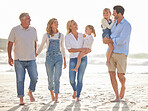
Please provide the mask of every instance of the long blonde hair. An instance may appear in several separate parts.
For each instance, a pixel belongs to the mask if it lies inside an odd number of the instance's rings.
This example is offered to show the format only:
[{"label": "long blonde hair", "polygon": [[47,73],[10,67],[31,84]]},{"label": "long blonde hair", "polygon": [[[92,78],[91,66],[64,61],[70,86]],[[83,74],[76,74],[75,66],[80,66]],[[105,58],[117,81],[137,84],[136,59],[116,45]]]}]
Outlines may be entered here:
[{"label": "long blonde hair", "polygon": [[[49,35],[54,36],[52,28],[52,23],[53,25],[54,20],[58,20],[55,18],[53,18],[49,20],[47,24],[46,30]],[[58,28],[57,31],[58,32],[59,32]]]},{"label": "long blonde hair", "polygon": [[85,26],[91,29],[94,36],[95,38],[96,36],[96,35],[94,27],[91,25],[89,25]]},{"label": "long blonde hair", "polygon": [[70,33],[71,33],[72,30],[70,29],[71,23],[75,20],[69,20],[67,23],[66,30],[67,28],[67,32],[66,35]]}]

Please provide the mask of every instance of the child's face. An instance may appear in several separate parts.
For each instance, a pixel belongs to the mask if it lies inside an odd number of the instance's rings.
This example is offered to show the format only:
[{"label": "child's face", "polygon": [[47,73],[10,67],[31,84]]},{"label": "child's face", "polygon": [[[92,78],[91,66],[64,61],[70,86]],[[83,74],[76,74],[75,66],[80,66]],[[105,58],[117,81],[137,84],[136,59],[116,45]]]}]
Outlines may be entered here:
[{"label": "child's face", "polygon": [[92,31],[89,27],[86,27],[85,29],[85,33],[89,35],[91,35]]},{"label": "child's face", "polygon": [[106,18],[110,18],[111,14],[109,10],[105,11],[103,11],[103,17]]}]

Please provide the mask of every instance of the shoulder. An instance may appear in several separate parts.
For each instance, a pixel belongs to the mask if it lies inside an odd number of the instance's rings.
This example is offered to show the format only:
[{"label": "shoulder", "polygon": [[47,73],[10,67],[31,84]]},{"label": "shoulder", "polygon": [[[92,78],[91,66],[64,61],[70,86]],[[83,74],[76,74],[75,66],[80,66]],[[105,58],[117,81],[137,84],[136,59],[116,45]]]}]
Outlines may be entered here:
[{"label": "shoulder", "polygon": [[104,18],[100,21],[104,22],[108,21]]},{"label": "shoulder", "polygon": [[14,27],[13,26],[12,31],[14,31],[20,29],[21,29],[20,25],[18,25]]},{"label": "shoulder", "polygon": [[66,39],[70,38],[71,36],[70,32],[69,34],[66,35],[65,38]]},{"label": "shoulder", "polygon": [[131,29],[131,25],[125,18],[124,21],[125,26],[130,27]]},{"label": "shoulder", "polygon": [[30,29],[34,31],[36,31],[36,28],[31,26],[29,26]]}]

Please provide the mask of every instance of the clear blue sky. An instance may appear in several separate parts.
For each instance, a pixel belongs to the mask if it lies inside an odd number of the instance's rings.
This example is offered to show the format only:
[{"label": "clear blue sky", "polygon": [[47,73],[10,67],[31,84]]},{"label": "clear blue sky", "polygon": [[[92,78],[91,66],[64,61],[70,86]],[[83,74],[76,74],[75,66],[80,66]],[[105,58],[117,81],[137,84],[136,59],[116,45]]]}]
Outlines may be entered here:
[{"label": "clear blue sky", "polygon": [[66,24],[68,20],[73,19],[78,23],[78,31],[84,33],[84,29],[86,25],[90,24],[94,26],[96,30],[97,36],[95,39],[94,46],[93,44],[93,49],[100,52],[101,53],[105,53],[106,51],[107,46],[102,43],[102,39],[101,34],[102,34],[101,25],[100,23],[102,18],[102,12],[104,8],[108,8],[112,9],[114,5],[121,5],[125,8],[125,12],[124,17],[131,23],[132,27],[132,31],[130,45],[130,53],[139,53],[141,52],[148,53],[148,43],[147,45],[148,38],[147,34],[144,33],[148,31],[147,30],[148,22],[146,21],[146,17],[148,17],[147,12],[148,9],[146,0],[1,0],[0,3],[0,16],[1,14],[0,23],[0,38],[8,38],[10,32],[12,28],[13,27],[19,24],[20,24],[19,17],[20,13],[24,12],[28,12],[30,14],[32,21],[31,20],[31,25],[35,27],[37,29],[38,35],[38,39],[39,39],[38,43],[40,43],[43,35],[46,31],[46,27],[48,20],[54,17],[58,19],[59,23],[59,30],[64,34],[66,34]]}]

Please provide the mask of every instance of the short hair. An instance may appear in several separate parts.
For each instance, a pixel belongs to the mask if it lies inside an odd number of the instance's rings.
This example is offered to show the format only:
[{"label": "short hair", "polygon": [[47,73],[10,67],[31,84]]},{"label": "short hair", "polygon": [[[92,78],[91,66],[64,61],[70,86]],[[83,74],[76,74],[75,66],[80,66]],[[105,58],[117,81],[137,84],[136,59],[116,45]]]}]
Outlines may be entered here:
[{"label": "short hair", "polygon": [[20,20],[25,17],[30,15],[28,14],[30,13],[21,13],[19,17]]},{"label": "short hair", "polygon": [[113,7],[114,11],[115,9],[118,15],[120,12],[123,16],[125,10],[122,6],[118,5],[117,5]]}]

